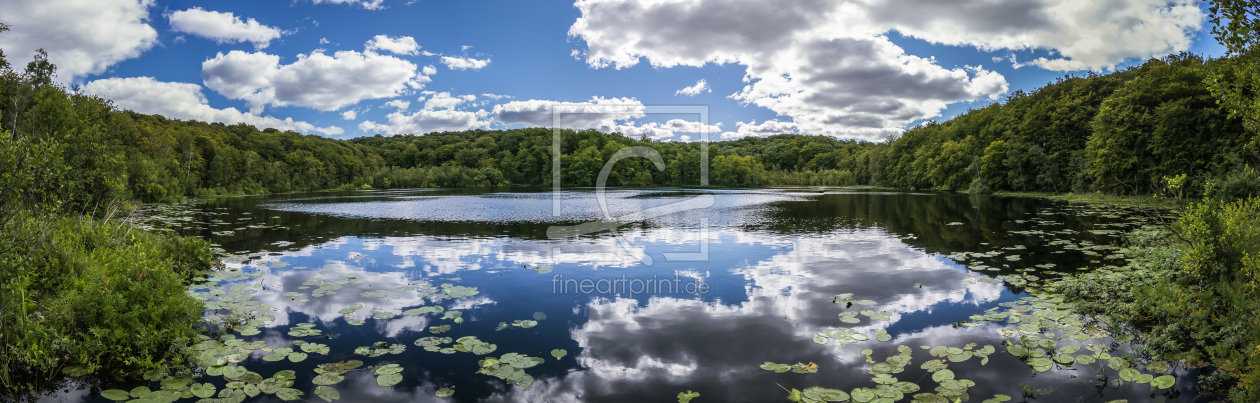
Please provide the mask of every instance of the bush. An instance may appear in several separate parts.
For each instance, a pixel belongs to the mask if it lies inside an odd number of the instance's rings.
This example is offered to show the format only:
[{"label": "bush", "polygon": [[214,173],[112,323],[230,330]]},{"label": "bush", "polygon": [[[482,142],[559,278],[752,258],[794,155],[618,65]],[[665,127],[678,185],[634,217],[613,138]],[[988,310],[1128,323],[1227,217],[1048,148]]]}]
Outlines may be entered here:
[{"label": "bush", "polygon": [[1226,202],[1246,199],[1252,197],[1260,197],[1260,172],[1249,166],[1244,165],[1239,168],[1232,171],[1222,178],[1215,181],[1213,185],[1216,188],[1209,190],[1213,198]]},{"label": "bush", "polygon": [[975,178],[977,179],[973,180],[968,189],[968,193],[973,194],[977,194],[986,195],[994,193],[986,181],[980,178]]},{"label": "bush", "polygon": [[1141,354],[1185,363],[1192,368],[1209,364],[1216,370],[1206,374],[1201,385],[1205,390],[1228,393],[1233,401],[1260,401],[1260,323],[1255,320],[1260,304],[1257,292],[1260,281],[1260,197],[1228,203],[1209,199],[1188,207],[1174,228],[1176,233],[1150,229],[1135,231],[1127,235],[1128,247],[1122,251],[1131,261],[1124,267],[1099,269],[1056,282],[1050,290],[1061,294],[1084,314],[1109,319],[1114,332],[1144,335],[1137,347]]},{"label": "bush", "polygon": [[185,287],[192,274],[217,265],[206,240],[142,232],[120,223],[86,218],[59,218],[46,223],[33,223],[30,216],[19,218],[23,225],[13,224],[0,228],[5,243],[0,243],[0,371],[0,386],[10,393],[43,388],[54,373],[72,367],[88,372],[107,370],[117,374],[133,374],[183,360],[172,353],[174,345],[185,343],[196,335],[204,304],[188,295]]}]

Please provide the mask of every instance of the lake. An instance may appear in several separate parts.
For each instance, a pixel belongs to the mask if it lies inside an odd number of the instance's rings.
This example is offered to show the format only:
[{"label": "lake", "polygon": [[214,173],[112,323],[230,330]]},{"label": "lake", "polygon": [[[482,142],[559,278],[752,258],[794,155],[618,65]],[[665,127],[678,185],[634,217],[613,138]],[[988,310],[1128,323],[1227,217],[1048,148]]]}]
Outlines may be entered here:
[{"label": "lake", "polygon": [[[332,192],[200,200],[172,206],[149,206],[149,224],[212,240],[229,268],[190,290],[212,307],[207,313],[230,335],[192,347],[207,370],[192,391],[234,401],[320,400],[320,396],[351,402],[500,401],[673,402],[684,392],[699,393],[692,402],[784,402],[795,388],[800,400],[921,401],[984,401],[999,395],[1039,401],[1194,401],[1196,371],[1126,354],[1126,340],[1062,310],[1054,301],[1028,299],[1023,284],[1125,261],[1118,253],[1122,231],[1149,223],[1145,216],[1129,210],[1028,198],[831,189],[715,190],[677,189],[617,189],[601,195],[593,190],[423,190]],[[70,388],[49,400],[107,402],[99,391]],[[161,382],[108,381],[106,389],[161,388]],[[1165,372],[1177,378],[1170,388],[1151,387]]]}]

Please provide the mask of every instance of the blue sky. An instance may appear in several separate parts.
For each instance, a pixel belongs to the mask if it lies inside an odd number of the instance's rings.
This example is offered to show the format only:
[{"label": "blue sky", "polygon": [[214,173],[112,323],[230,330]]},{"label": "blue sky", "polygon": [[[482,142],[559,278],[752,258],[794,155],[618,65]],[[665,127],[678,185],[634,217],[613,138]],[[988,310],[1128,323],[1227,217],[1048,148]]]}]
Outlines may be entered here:
[{"label": "blue sky", "polygon": [[[13,31],[0,35],[0,45],[12,63],[23,65],[35,48],[44,48],[61,68],[58,80],[113,99],[120,107],[177,118],[252,124],[340,138],[368,135],[549,125],[552,105],[563,104],[589,113],[565,121],[565,126],[611,130],[663,140],[692,140],[705,128],[713,139],[792,132],[876,141],[928,119],[943,120],[1002,99],[1009,91],[1035,89],[1060,76],[1093,70],[1105,72],[1183,49],[1215,57],[1224,51],[1211,37],[1200,1],[1115,0],[1087,2],[1076,0],[910,0],[890,2],[871,0],[771,2],[744,0],[582,0],[571,2],[376,0],[215,1],[89,0],[5,1]],[[706,105],[711,109],[708,128],[693,123],[695,116],[643,114],[643,105]],[[704,88],[693,95],[679,93],[703,80]]]}]

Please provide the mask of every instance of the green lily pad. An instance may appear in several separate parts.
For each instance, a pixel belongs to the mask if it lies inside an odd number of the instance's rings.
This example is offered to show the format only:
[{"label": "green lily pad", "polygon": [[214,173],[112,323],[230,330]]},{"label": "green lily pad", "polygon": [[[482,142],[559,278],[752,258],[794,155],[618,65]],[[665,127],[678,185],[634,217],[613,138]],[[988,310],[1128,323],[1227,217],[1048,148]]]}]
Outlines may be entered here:
[{"label": "green lily pad", "polygon": [[314,392],[316,396],[326,401],[330,402],[334,400],[338,400],[340,397],[340,393],[336,389],[329,386],[317,386]]},{"label": "green lily pad", "polygon": [[195,396],[203,398],[209,398],[213,396],[217,388],[213,384],[207,383],[194,383],[190,388],[191,393]]},{"label": "green lily pad", "polygon": [[290,388],[282,388],[276,392],[276,396],[281,399],[286,401],[290,401],[299,399],[305,393],[299,390]]},{"label": "green lily pad", "polygon": [[869,402],[875,398],[875,391],[871,389],[865,388],[856,388],[851,392],[851,396],[854,401],[861,402]]},{"label": "green lily pad", "polygon": [[102,391],[101,396],[111,400],[118,401],[124,401],[130,399],[130,394],[126,391],[115,389],[108,390]]},{"label": "green lily pad", "polygon": [[257,385],[251,383],[245,385],[242,389],[245,394],[250,397],[255,397],[261,393],[261,392]]},{"label": "green lily pad", "polygon": [[946,380],[950,380],[954,379],[955,375],[951,370],[946,369],[942,369],[933,373],[932,378],[935,381],[939,383]]},{"label": "green lily pad", "polygon": [[1054,364],[1052,360],[1042,357],[1037,358],[1029,359],[1029,363],[1033,368],[1036,372],[1044,372],[1048,371],[1052,368]]},{"label": "green lily pad", "polygon": [[785,364],[779,364],[771,362],[766,362],[760,366],[760,368],[778,373],[782,373],[791,370],[791,365]]},{"label": "green lily pad", "polygon": [[390,387],[397,384],[402,381],[403,378],[401,374],[395,373],[379,375],[376,379],[377,385],[384,387]]},{"label": "green lily pad", "polygon": [[1175,384],[1176,378],[1170,375],[1165,375],[1153,378],[1150,383],[1152,387],[1159,389],[1164,389],[1172,387]]},{"label": "green lily pad", "polygon": [[436,391],[436,397],[449,397],[453,395],[455,391],[454,388],[443,388]]},{"label": "green lily pad", "polygon": [[295,352],[288,355],[289,360],[294,363],[300,362],[304,360],[308,357],[308,354],[304,353]]},{"label": "green lily pad", "polygon": [[547,319],[547,315],[540,311],[536,311],[533,315],[534,320],[539,321],[541,321]]},{"label": "green lily pad", "polygon": [[342,375],[335,373],[326,373],[316,376],[311,382],[317,385],[332,385],[340,382],[345,379]]},{"label": "green lily pad", "polygon": [[558,360],[567,355],[567,351],[563,349],[555,349],[551,351],[551,355],[557,359]]}]

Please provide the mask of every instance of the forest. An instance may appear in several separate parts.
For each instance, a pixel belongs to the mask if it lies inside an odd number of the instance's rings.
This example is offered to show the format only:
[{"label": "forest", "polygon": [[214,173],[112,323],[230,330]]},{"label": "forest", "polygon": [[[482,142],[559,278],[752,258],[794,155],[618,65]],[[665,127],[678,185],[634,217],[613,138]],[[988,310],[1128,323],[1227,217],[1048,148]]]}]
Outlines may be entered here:
[{"label": "forest", "polygon": [[[1257,192],[1255,135],[1244,129],[1242,119],[1228,117],[1204,82],[1219,63],[1183,52],[1103,75],[1067,76],[1031,92],[1015,91],[1003,102],[967,112],[945,122],[930,121],[880,143],[790,133],[709,143],[709,185],[726,187],[859,185],[981,193],[1004,191],[1025,192],[1137,194],[1175,193],[1181,197],[1199,197],[1209,189],[1233,199]],[[115,200],[174,201],[186,196],[274,193],[328,189],[551,185],[552,131],[546,128],[380,135],[343,140],[249,126],[186,121],[118,109],[108,100],[53,84],[55,68],[41,55],[23,69],[6,72],[1,94],[3,125],[12,142],[47,143],[61,154],[73,182],[67,184],[68,202],[81,206]],[[662,142],[591,130],[564,130],[561,136],[561,182],[567,186],[592,186],[605,161],[624,146],[646,146],[659,151],[667,165],[663,172],[641,157],[617,162],[609,177],[609,186],[699,186],[701,143]]]}]

